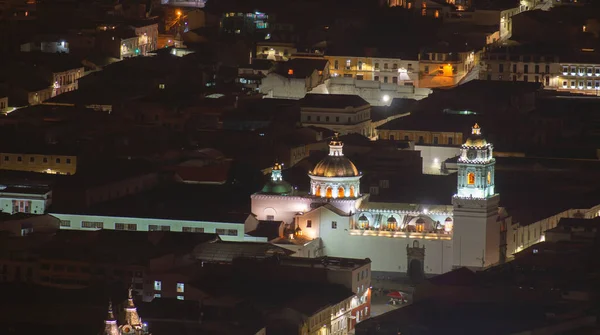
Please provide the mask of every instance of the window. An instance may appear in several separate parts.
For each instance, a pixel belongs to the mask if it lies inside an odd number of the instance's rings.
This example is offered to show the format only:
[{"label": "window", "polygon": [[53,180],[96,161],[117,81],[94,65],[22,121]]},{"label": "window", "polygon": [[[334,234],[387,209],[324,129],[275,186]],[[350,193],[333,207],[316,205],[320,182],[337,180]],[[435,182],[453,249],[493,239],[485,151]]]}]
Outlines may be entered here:
[{"label": "window", "polygon": [[363,64],[363,62],[361,61],[359,61],[357,67],[358,65],[358,70],[362,70]]},{"label": "window", "polygon": [[115,230],[122,230],[133,231],[137,231],[137,224],[131,224],[119,223],[115,223]]},{"label": "window", "polygon": [[526,82],[528,82],[528,76],[526,75],[523,76],[523,81]]},{"label": "window", "polygon": [[394,76],[393,78],[392,76],[392,83],[397,84],[398,82],[398,77]]},{"label": "window", "polygon": [[394,135],[389,135],[389,140],[393,140],[392,141],[395,139]]},{"label": "window", "polygon": [[449,137],[447,140],[448,144],[451,145],[453,144],[453,138]]},{"label": "window", "polygon": [[71,224],[70,220],[60,220],[60,227],[70,227],[71,225]]},{"label": "window", "polygon": [[161,298],[161,294],[157,293],[155,293],[154,296],[154,298]]},{"label": "window", "polygon": [[571,82],[571,88],[575,88],[576,87],[576,83],[573,79]]},{"label": "window", "polygon": [[67,158],[66,161],[67,164],[71,164],[71,159],[69,158]]},{"label": "window", "polygon": [[376,62],[374,65],[375,70],[379,70],[379,63]]},{"label": "window", "polygon": [[515,73],[517,72],[517,64],[513,64],[512,67],[512,72]]},{"label": "window", "polygon": [[311,121],[311,117],[309,114],[306,118],[307,121]]},{"label": "window", "polygon": [[419,136],[418,141],[419,144],[423,144],[424,142],[424,138],[423,136]]},{"label": "window", "polygon": [[306,222],[306,226],[307,228],[311,228],[312,226],[312,220],[307,220]]},{"label": "window", "polygon": [[498,65],[499,67],[499,72],[502,73],[504,72],[504,64],[500,64]]},{"label": "window", "polygon": [[326,116],[325,119],[326,122],[329,122],[329,116]]},{"label": "window", "polygon": [[9,161],[9,156],[4,156],[4,161]]},{"label": "window", "polygon": [[177,291],[177,293],[184,293],[185,288],[185,284],[183,283],[177,283],[176,289]]},{"label": "window", "polygon": [[433,144],[438,144],[438,138],[439,137],[435,136],[433,138]]},{"label": "window", "polygon": [[162,286],[162,282],[157,280],[155,281],[154,282],[154,290],[157,291],[161,291]]},{"label": "window", "polygon": [[272,215],[267,215],[267,220],[270,221],[274,221],[274,216]]},{"label": "window", "polygon": [[568,66],[564,65],[566,66],[562,66],[562,70],[564,76],[565,75],[568,73]]},{"label": "window", "polygon": [[339,62],[340,61],[336,60],[334,62],[334,69],[337,70],[339,69]]},{"label": "window", "polygon": [[336,122],[339,122],[340,120],[340,118],[338,117],[336,117]]},{"label": "window", "polygon": [[388,63],[384,63],[384,70],[386,70],[390,67],[388,67]]},{"label": "window", "polygon": [[425,66],[424,69],[424,73],[427,74],[429,73],[429,66]]},{"label": "window", "polygon": [[593,81],[589,80],[587,82],[587,87],[588,89],[592,89],[592,82]]},{"label": "window", "polygon": [[470,185],[474,185],[475,183],[475,174],[473,172],[469,172],[467,175],[467,184]]},{"label": "window", "polygon": [[204,233],[204,228],[202,227],[182,227],[182,232],[187,232],[200,233]]},{"label": "window", "polygon": [[148,231],[170,231],[170,226],[162,225],[149,225],[148,227]]},{"label": "window", "polygon": [[398,67],[398,66],[395,62],[392,67],[392,69],[396,70]]},{"label": "window", "polygon": [[227,231],[227,235],[232,236],[237,236],[238,234],[238,230],[236,229],[228,229]]},{"label": "window", "polygon": [[103,222],[98,222],[82,221],[82,223],[81,227],[84,228],[90,228],[99,229],[103,229]]},{"label": "window", "polygon": [[569,87],[568,86],[568,82],[567,81],[563,81],[562,87],[565,88]]},{"label": "window", "polygon": [[356,78],[358,80],[363,80],[364,76],[362,75],[357,75]]},{"label": "window", "polygon": [[536,75],[534,78],[534,81],[537,83],[539,83],[539,76]]},{"label": "window", "polygon": [[332,221],[331,225],[332,229],[337,229],[337,223],[336,221]]},{"label": "window", "polygon": [[377,76],[374,76],[374,81],[379,81],[380,77],[379,79],[379,76],[375,75]]},{"label": "window", "polygon": [[177,300],[184,300],[184,296],[180,295],[178,295],[177,298]]},{"label": "window", "polygon": [[346,69],[350,69],[351,65],[351,61],[352,60],[348,59],[346,61]]},{"label": "window", "polygon": [[543,71],[547,74],[551,73],[550,72],[550,67],[549,65],[545,65],[545,71]]},{"label": "window", "polygon": [[571,74],[574,75],[576,74],[576,68],[575,66],[571,66],[570,69]]},{"label": "window", "polygon": [[29,162],[31,163],[35,162],[35,158],[34,157],[30,157]]},{"label": "window", "polygon": [[539,65],[536,64],[534,67],[534,73],[537,74],[539,73]]},{"label": "window", "polygon": [[48,161],[47,157],[44,157],[43,159],[43,163],[48,163]]},{"label": "window", "polygon": [[18,156],[17,159],[18,162],[22,162],[22,157],[20,156]]},{"label": "window", "polygon": [[527,73],[528,73],[528,70],[529,66],[530,65],[526,64],[524,66],[524,71],[522,72]]},{"label": "window", "polygon": [[384,83],[388,83],[388,78],[386,75],[384,78]]}]

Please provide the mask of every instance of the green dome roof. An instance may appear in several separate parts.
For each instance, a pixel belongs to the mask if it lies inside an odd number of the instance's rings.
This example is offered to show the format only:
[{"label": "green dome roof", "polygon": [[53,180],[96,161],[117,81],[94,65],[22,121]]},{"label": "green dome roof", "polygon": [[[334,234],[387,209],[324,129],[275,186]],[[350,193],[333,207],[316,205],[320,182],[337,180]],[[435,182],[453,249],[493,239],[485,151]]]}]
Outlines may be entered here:
[{"label": "green dome roof", "polygon": [[263,188],[261,192],[261,193],[268,194],[278,194],[282,195],[286,194],[290,194],[294,191],[293,190],[292,186],[287,182],[283,181],[274,181],[270,180],[272,181],[267,182]]}]

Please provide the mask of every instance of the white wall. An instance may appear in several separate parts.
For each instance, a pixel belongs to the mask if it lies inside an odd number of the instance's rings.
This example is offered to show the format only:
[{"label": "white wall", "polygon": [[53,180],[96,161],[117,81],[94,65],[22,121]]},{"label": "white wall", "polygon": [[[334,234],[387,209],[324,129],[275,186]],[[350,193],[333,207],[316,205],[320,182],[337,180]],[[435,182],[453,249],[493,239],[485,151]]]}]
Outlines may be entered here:
[{"label": "white wall", "polygon": [[455,157],[460,155],[460,147],[438,146],[431,145],[427,146],[421,145],[415,145],[415,150],[420,151],[422,159],[423,165],[423,174],[441,174],[441,163],[447,159]]},{"label": "white wall", "polygon": [[[219,234],[220,238],[225,241],[244,241],[244,223],[217,222],[178,220],[163,219],[141,218],[117,217],[88,215],[66,214],[54,213],[51,215],[61,220],[61,229],[86,230],[92,231],[97,229],[82,228],[82,221],[95,222],[103,222],[103,229],[115,229],[115,223],[132,224],[137,224],[137,231],[148,231],[149,225],[170,226],[170,231],[181,232],[183,227],[200,228],[204,228],[204,233],[216,233],[216,229],[237,230],[236,235]],[[66,226],[68,221],[69,226]]]},{"label": "white wall", "polygon": [[[428,96],[432,91],[427,88],[418,88],[414,86],[409,86],[394,84],[387,84],[376,81],[362,80],[357,80],[353,78],[336,77],[332,77],[329,81],[328,93],[333,94],[343,94],[358,95],[374,106],[381,106],[390,105],[393,98],[406,98],[419,100]],[[386,102],[383,97],[387,95],[389,99]]]},{"label": "white wall", "polygon": [[0,212],[11,214],[16,213],[13,209],[13,200],[22,201],[31,201],[31,208],[30,213],[35,214],[44,214],[46,209],[51,203],[51,199],[45,199],[46,195],[37,195],[15,194],[0,193]]},{"label": "white wall", "polygon": [[311,199],[297,196],[287,196],[267,195],[255,194],[251,196],[251,212],[256,215],[258,220],[267,220],[267,216],[270,215],[274,216],[273,221],[283,221],[286,223],[292,223],[296,214],[300,212],[306,212],[310,210]]},{"label": "white wall", "polygon": [[[359,258],[359,259],[370,258],[372,262],[371,267],[373,271],[400,272],[407,272],[408,268],[406,246],[412,246],[414,239],[397,237],[350,235],[350,217],[341,217],[330,211],[323,210],[320,219],[320,233],[325,249],[325,255],[336,257]],[[450,271],[452,267],[452,240],[438,240],[418,239],[420,246],[425,246],[425,260],[424,269],[426,274],[439,274]],[[337,221],[337,229],[332,229],[331,221]]]},{"label": "white wall", "polygon": [[260,87],[260,92],[267,95],[268,98],[288,99],[300,99],[304,97],[306,93],[306,80],[302,78],[300,79],[289,79],[275,73],[269,73],[264,79],[263,77]]}]

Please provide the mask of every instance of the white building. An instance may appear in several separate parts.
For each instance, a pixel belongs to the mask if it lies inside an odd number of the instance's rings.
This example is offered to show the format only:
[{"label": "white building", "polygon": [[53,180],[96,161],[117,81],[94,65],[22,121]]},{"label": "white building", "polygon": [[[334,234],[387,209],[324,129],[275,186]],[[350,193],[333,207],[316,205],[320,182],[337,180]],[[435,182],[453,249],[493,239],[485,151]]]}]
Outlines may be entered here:
[{"label": "white building", "polygon": [[22,186],[12,186],[0,185],[0,212],[11,214],[19,213],[44,214],[46,210],[52,203],[52,190],[45,188]]},{"label": "white building", "polygon": [[343,135],[353,133],[357,133],[367,137],[373,137],[374,133],[371,121],[371,105],[359,96],[355,95],[333,94],[307,94],[300,102],[302,125],[306,127],[313,126],[330,129]]},{"label": "white building", "polygon": [[311,188],[309,194],[268,192],[262,192],[252,195],[252,212],[260,220],[278,220],[286,222],[289,227],[288,231],[304,238],[320,239],[322,243],[322,254],[335,257],[358,258],[371,258],[373,271],[396,272],[406,272],[412,277],[419,277],[425,274],[439,274],[447,272],[456,267],[484,268],[503,261],[506,246],[501,232],[506,216],[500,216],[499,195],[494,192],[494,169],[493,146],[481,136],[479,125],[474,125],[472,135],[460,149],[456,195],[445,204],[382,203],[369,201],[369,195],[361,193],[356,185],[361,175],[352,162],[343,155],[343,144],[335,138],[330,144],[330,154],[309,173]]}]

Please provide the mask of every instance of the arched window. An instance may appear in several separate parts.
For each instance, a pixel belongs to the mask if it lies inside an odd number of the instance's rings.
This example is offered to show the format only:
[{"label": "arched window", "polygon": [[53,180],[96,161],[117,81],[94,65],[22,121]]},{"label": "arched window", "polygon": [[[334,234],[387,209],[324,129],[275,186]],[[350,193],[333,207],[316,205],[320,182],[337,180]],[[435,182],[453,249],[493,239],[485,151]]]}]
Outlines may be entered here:
[{"label": "arched window", "polygon": [[414,242],[413,240],[413,248],[419,248],[419,243],[416,239]]},{"label": "arched window", "polygon": [[341,185],[338,189],[338,193],[337,197],[340,198],[344,198],[345,196],[345,191],[343,187]]},{"label": "arched window", "polygon": [[488,171],[487,176],[487,182],[489,186],[491,183],[491,173],[492,172]]},{"label": "arched window", "polygon": [[331,187],[327,187],[326,192],[326,198],[331,198],[333,197],[332,192],[333,192]]},{"label": "arched window", "polygon": [[350,186],[350,197],[355,197],[356,195],[355,196],[355,191],[354,186]]},{"label": "arched window", "polygon": [[320,197],[321,195],[321,188],[318,184],[318,186],[316,186],[315,192],[315,196]]},{"label": "arched window", "polygon": [[358,63],[358,70],[362,70],[363,63],[364,62],[360,61]]},{"label": "arched window", "polygon": [[475,183],[475,174],[473,172],[469,172],[467,175],[467,184],[470,185],[474,185]]}]

